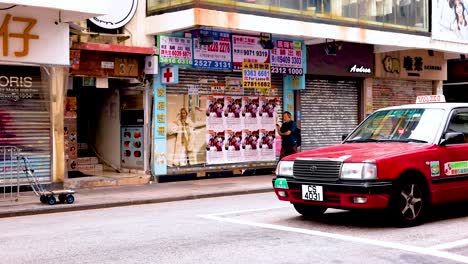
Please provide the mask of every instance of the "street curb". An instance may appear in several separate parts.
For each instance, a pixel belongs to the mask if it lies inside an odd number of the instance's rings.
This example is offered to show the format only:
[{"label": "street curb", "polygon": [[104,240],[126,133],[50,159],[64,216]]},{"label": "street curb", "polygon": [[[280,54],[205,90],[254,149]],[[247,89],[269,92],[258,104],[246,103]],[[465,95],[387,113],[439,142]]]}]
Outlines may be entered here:
[{"label": "street curb", "polygon": [[45,214],[65,212],[80,211],[97,209],[106,208],[121,207],[135,205],[151,204],[198,199],[237,195],[261,193],[272,192],[272,187],[264,188],[252,190],[231,191],[220,193],[213,193],[194,195],[189,195],[147,199],[143,199],[105,203],[100,204],[98,203],[94,204],[74,205],[62,205],[64,206],[57,205],[51,206],[47,205],[43,205],[43,207],[39,208],[19,210],[14,210],[7,212],[0,212],[0,218],[4,218],[20,216],[36,215]]}]

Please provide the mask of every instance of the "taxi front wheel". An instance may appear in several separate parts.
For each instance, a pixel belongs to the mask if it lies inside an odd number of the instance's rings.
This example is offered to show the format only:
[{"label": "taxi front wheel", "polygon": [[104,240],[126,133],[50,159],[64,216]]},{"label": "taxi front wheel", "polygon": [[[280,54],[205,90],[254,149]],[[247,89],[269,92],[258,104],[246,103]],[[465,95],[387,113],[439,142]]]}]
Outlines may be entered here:
[{"label": "taxi front wheel", "polygon": [[297,203],[293,203],[293,205],[296,211],[300,214],[306,218],[312,218],[317,217],[324,214],[323,213],[328,209],[325,207],[320,207],[312,205],[302,204]]},{"label": "taxi front wheel", "polygon": [[391,205],[390,210],[398,225],[404,227],[408,227],[418,225],[422,223],[427,211],[428,204],[426,188],[422,182],[416,179],[410,178],[409,179],[405,179],[397,183],[391,198]]}]

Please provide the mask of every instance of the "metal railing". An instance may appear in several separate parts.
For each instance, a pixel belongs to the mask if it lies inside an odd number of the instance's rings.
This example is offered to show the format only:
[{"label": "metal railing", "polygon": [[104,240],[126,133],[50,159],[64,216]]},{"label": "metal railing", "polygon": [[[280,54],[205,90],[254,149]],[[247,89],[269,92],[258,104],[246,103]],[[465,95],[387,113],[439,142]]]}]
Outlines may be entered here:
[{"label": "metal railing", "polygon": [[23,171],[22,166],[19,159],[21,150],[19,148],[12,146],[0,146],[0,188],[2,192],[0,198],[6,199],[17,200],[19,196],[20,184],[20,176]]}]

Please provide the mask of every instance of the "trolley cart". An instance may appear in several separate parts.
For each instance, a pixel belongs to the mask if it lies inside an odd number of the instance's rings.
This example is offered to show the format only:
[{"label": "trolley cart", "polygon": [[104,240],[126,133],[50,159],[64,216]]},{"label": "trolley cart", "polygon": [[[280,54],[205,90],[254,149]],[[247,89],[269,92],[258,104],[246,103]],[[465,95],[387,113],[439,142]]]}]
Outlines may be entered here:
[{"label": "trolley cart", "polygon": [[24,171],[29,182],[36,196],[40,197],[41,203],[45,203],[51,205],[55,205],[57,202],[57,197],[59,202],[63,203],[72,204],[75,199],[73,194],[75,194],[75,190],[47,190],[44,185],[39,182],[38,178],[35,174],[27,157],[23,156],[19,156],[18,159],[22,159],[24,162]]}]

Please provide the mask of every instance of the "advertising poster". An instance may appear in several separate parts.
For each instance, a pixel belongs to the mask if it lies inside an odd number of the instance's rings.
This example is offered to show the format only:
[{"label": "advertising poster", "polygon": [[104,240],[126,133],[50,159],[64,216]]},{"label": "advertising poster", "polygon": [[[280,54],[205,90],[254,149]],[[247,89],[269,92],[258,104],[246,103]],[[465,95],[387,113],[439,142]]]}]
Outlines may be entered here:
[{"label": "advertising poster", "polygon": [[225,127],[224,123],[224,119],[223,117],[224,113],[225,97],[223,96],[208,96],[208,98],[206,102],[207,106],[206,111],[207,121],[207,127],[208,129],[217,130],[224,130]]},{"label": "advertising poster", "polygon": [[275,138],[276,136],[275,129],[268,130],[266,129],[260,129],[260,139],[259,146],[260,154],[259,152],[260,158],[259,156],[260,160],[265,161],[275,160],[276,159],[275,150],[276,145],[275,144]]},{"label": "advertising poster", "polygon": [[259,161],[258,142],[259,134],[259,130],[253,130],[245,129],[243,130],[242,139],[242,146],[244,154],[244,161],[248,162],[249,161]]},{"label": "advertising poster", "polygon": [[143,149],[144,144],[143,143],[143,127],[122,127],[121,133],[122,137],[122,143],[121,147],[122,155],[121,153],[122,161],[122,166],[126,168],[143,168],[144,164]]},{"label": "advertising poster", "polygon": [[206,120],[205,112],[201,106],[205,105],[206,97],[197,95],[179,95],[169,94],[167,98],[167,162],[169,167],[175,167],[202,164],[206,162]]},{"label": "advertising poster", "polygon": [[240,162],[244,162],[243,158],[242,139],[242,130],[226,130],[225,139],[225,140],[226,162],[231,163]]},{"label": "advertising poster", "polygon": [[255,130],[259,128],[259,120],[258,116],[259,104],[259,98],[260,97],[257,96],[253,97],[243,97],[243,101],[242,114],[244,118],[244,128],[251,130]]},{"label": "advertising poster", "polygon": [[238,131],[242,131],[244,118],[242,115],[242,97],[240,96],[226,96],[225,99],[225,107],[224,114],[226,122],[226,128],[231,129]]},{"label": "advertising poster", "polygon": [[207,164],[218,164],[225,163],[226,161],[226,151],[224,151],[225,137],[225,131],[223,130],[217,130],[219,131],[212,130],[208,130],[207,134],[206,135],[206,150]]},{"label": "advertising poster", "polygon": [[463,1],[445,0],[432,0],[432,38],[445,41],[468,43],[468,26],[467,22],[468,16],[467,10],[468,6],[468,1],[464,0]]},{"label": "advertising poster", "polygon": [[158,35],[159,60],[160,63],[165,64],[190,65],[192,64],[192,38],[183,38],[167,36],[162,36]]},{"label": "advertising poster", "polygon": [[[231,49],[231,33],[213,31],[207,30],[194,30],[193,35],[193,49],[194,53],[193,58],[193,68],[216,70],[232,70]],[[200,36],[205,36],[207,35],[211,35],[213,39],[213,43],[209,45],[202,45],[200,42]]]},{"label": "advertising poster", "polygon": [[259,63],[243,62],[242,71],[242,87],[247,88],[271,88],[271,80],[270,63]]},{"label": "advertising poster", "polygon": [[299,75],[303,75],[302,49],[302,42],[298,41],[286,40],[275,40],[275,48],[271,52],[271,73],[274,74]]},{"label": "advertising poster", "polygon": [[260,37],[254,36],[236,35],[232,35],[233,61],[233,71],[242,71],[242,62],[248,62],[269,63],[270,58],[270,54],[269,50],[263,49],[260,43]]},{"label": "advertising poster", "polygon": [[260,97],[260,106],[259,110],[260,126],[262,128],[270,130],[274,130],[275,128],[277,117],[277,113],[279,106],[279,98],[277,97]]}]

